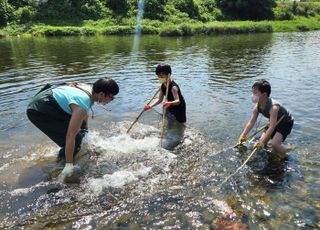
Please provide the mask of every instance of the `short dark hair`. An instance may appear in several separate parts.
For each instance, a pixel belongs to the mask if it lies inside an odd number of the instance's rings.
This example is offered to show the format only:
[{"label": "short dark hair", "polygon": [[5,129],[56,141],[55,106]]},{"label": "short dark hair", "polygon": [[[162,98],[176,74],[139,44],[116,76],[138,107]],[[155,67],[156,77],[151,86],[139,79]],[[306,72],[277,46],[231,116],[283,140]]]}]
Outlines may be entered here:
[{"label": "short dark hair", "polygon": [[268,97],[270,96],[271,92],[271,87],[270,83],[266,80],[264,79],[260,79],[262,80],[258,80],[253,84],[252,88],[256,88],[262,93],[267,93]]},{"label": "short dark hair", "polygon": [[112,79],[105,77],[98,79],[93,85],[93,91],[94,93],[98,93],[102,92],[105,94],[112,94],[113,96],[117,94],[118,94],[119,90],[118,84]]},{"label": "short dark hair", "polygon": [[162,73],[169,74],[173,73],[172,72],[170,65],[166,64],[159,64],[156,68],[156,75],[160,75]]}]

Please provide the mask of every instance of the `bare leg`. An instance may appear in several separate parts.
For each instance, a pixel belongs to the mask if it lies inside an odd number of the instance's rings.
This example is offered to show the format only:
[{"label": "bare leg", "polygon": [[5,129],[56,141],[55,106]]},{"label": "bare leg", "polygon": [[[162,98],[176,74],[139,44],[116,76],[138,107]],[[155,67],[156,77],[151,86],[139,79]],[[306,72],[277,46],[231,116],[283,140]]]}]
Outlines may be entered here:
[{"label": "bare leg", "polygon": [[287,151],[285,147],[283,147],[282,143],[283,137],[281,133],[277,132],[276,133],[272,139],[272,147],[274,152],[278,153],[281,158],[283,158],[287,157],[286,151],[287,153]]}]

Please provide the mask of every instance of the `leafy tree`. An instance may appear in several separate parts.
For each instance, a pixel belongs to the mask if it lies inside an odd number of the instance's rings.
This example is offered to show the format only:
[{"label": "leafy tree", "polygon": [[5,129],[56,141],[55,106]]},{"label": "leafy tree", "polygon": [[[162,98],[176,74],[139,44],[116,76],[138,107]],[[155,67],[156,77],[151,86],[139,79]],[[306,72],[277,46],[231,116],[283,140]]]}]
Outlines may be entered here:
[{"label": "leafy tree", "polygon": [[274,6],[275,8],[275,0],[216,0],[217,5],[225,15],[233,19],[248,20],[257,20],[272,19],[273,17],[273,12],[272,10]]},{"label": "leafy tree", "polygon": [[47,20],[51,21],[60,20],[64,20],[77,21],[83,19],[93,19],[95,20],[103,17],[106,13],[106,9],[104,5],[98,0],[47,0],[47,2],[41,3],[39,13],[37,17],[38,20]]},{"label": "leafy tree", "polygon": [[87,2],[77,7],[80,7],[80,9],[76,8],[76,12],[78,16],[82,19],[91,19],[96,20],[102,18],[107,15],[107,10],[102,3],[98,0],[97,1],[93,1]]},{"label": "leafy tree", "polygon": [[153,19],[157,19],[162,20],[164,17],[164,11],[166,4],[166,0],[145,0],[144,13],[144,17],[146,18]]},{"label": "leafy tree", "polygon": [[6,26],[8,22],[14,18],[13,9],[13,7],[9,4],[7,0],[0,0],[0,26]]},{"label": "leafy tree", "polygon": [[115,14],[122,15],[126,15],[129,9],[129,5],[127,0],[105,0],[105,3],[107,7],[111,9],[114,13]]},{"label": "leafy tree", "polygon": [[188,14],[190,18],[198,19],[200,15],[199,12],[198,5],[193,1],[195,0],[173,0],[173,5],[174,3],[175,8],[182,12],[184,12]]},{"label": "leafy tree", "polygon": [[39,20],[47,19],[51,20],[58,19],[64,19],[71,18],[75,15],[71,7],[71,3],[67,0],[48,0],[47,2],[43,2],[40,6],[38,17]]},{"label": "leafy tree", "polygon": [[13,6],[13,7],[17,9],[17,8],[29,5],[29,2],[26,0],[8,0],[8,3]]},{"label": "leafy tree", "polygon": [[18,22],[19,23],[26,23],[33,20],[35,17],[36,13],[36,9],[31,6],[23,6],[25,7],[20,7],[16,12],[15,10],[16,19]]}]

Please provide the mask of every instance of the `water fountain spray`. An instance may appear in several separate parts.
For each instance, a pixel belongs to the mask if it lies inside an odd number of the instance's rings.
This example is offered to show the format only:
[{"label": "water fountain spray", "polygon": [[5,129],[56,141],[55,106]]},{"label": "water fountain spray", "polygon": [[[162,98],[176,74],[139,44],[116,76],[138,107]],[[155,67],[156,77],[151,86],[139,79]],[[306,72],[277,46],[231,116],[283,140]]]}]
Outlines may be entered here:
[{"label": "water fountain spray", "polygon": [[141,27],[143,18],[144,10],[145,1],[143,0],[139,0],[138,7],[137,20],[135,28],[135,34],[134,39],[132,52],[134,53],[138,50],[140,41],[141,33]]}]

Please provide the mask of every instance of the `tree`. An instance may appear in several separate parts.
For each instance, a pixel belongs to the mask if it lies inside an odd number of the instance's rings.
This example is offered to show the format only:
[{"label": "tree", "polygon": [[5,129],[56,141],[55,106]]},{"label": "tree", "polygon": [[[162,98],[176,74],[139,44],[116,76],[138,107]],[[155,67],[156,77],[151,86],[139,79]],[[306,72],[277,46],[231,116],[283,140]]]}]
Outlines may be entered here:
[{"label": "tree", "polygon": [[166,0],[145,0],[144,15],[145,18],[153,19],[157,19],[162,20],[164,17],[164,9],[166,4]]},{"label": "tree", "polygon": [[105,0],[105,2],[106,6],[114,12],[114,14],[125,15],[126,15],[129,9],[129,5],[127,1],[128,0]]},{"label": "tree", "polygon": [[0,26],[6,26],[9,21],[13,19],[14,15],[13,12],[14,11],[13,7],[9,4],[7,0],[0,0]]},{"label": "tree", "polygon": [[27,0],[8,0],[8,3],[13,6],[13,7],[17,9],[17,8],[29,5],[29,4]]},{"label": "tree", "polygon": [[187,13],[190,18],[198,19],[200,15],[199,12],[199,10],[197,4],[195,4],[194,0],[173,0],[173,3],[176,9],[180,10],[179,11]]},{"label": "tree", "polygon": [[223,13],[224,14],[232,19],[249,20],[259,20],[272,19],[273,17],[273,13],[272,8],[276,6],[275,0],[216,0],[217,7],[219,7]]}]

